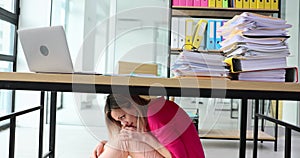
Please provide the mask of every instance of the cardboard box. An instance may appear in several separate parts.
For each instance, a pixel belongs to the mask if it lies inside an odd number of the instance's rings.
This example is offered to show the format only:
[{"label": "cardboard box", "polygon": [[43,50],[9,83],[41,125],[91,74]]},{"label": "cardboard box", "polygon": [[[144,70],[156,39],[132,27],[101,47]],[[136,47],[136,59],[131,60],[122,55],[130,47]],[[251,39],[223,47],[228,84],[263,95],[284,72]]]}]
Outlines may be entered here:
[{"label": "cardboard box", "polygon": [[157,71],[158,67],[157,64],[141,63],[128,62],[124,61],[119,61],[118,73],[121,74],[133,74],[131,73],[138,74],[144,74],[157,75]]}]

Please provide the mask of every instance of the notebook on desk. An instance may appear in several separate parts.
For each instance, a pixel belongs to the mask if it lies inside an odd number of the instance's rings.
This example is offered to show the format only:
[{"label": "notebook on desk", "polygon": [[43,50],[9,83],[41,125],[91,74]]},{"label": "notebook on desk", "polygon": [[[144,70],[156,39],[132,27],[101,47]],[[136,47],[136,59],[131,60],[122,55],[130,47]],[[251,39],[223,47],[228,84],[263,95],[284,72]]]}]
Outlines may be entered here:
[{"label": "notebook on desk", "polygon": [[99,74],[95,72],[78,72],[74,71],[74,69],[72,61],[69,50],[65,32],[63,26],[52,26],[50,27],[43,27],[26,29],[18,30],[19,37],[25,56],[28,66],[30,71],[34,72],[55,73],[62,73],[95,74]]}]

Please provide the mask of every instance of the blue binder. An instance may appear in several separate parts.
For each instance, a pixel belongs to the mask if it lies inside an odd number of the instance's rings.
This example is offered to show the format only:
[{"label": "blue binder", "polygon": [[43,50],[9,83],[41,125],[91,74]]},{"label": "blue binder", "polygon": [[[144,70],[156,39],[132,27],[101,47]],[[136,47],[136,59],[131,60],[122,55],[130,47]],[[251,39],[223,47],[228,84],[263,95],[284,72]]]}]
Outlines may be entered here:
[{"label": "blue binder", "polygon": [[222,40],[222,36],[218,33],[218,29],[223,25],[223,20],[215,20],[215,31],[214,29],[215,33],[215,49],[217,49],[217,50],[221,48],[221,45],[219,44]]},{"label": "blue binder", "polygon": [[206,49],[209,50],[214,50],[215,48],[215,27],[216,29],[215,24],[215,20],[210,20],[212,19],[208,20],[207,26],[206,39]]}]

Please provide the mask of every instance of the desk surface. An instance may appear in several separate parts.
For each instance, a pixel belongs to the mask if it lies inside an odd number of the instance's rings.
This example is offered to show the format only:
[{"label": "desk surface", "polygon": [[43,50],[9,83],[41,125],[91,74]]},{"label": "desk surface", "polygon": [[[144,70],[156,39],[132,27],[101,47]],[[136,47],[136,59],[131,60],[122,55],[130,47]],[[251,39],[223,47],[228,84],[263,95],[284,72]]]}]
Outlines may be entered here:
[{"label": "desk surface", "polygon": [[64,91],[71,92],[82,92],[105,93],[109,93],[115,91],[123,92],[129,89],[131,93],[140,94],[166,95],[179,96],[189,96],[194,97],[198,96],[209,97],[240,98],[247,97],[245,98],[276,99],[283,99],[300,100],[300,83],[264,82],[234,81],[222,78],[199,78],[195,77],[183,78],[150,78],[140,77],[118,76],[87,75],[77,74],[61,74],[39,73],[2,72],[0,72],[0,88],[5,89],[28,90]]}]

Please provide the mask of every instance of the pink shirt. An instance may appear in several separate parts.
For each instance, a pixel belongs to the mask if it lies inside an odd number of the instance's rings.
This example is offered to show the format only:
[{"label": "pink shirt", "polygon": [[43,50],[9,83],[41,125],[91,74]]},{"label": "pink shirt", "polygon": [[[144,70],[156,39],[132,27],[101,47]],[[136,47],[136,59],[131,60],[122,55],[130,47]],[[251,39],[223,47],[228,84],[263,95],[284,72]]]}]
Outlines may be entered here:
[{"label": "pink shirt", "polygon": [[192,121],[183,109],[182,109],[175,103],[171,101],[165,100],[162,96],[161,98],[155,99],[150,102],[147,113],[148,119],[148,124],[152,134],[158,139],[160,143],[164,145],[171,153],[173,158],[205,158],[203,149],[196,129]]}]

